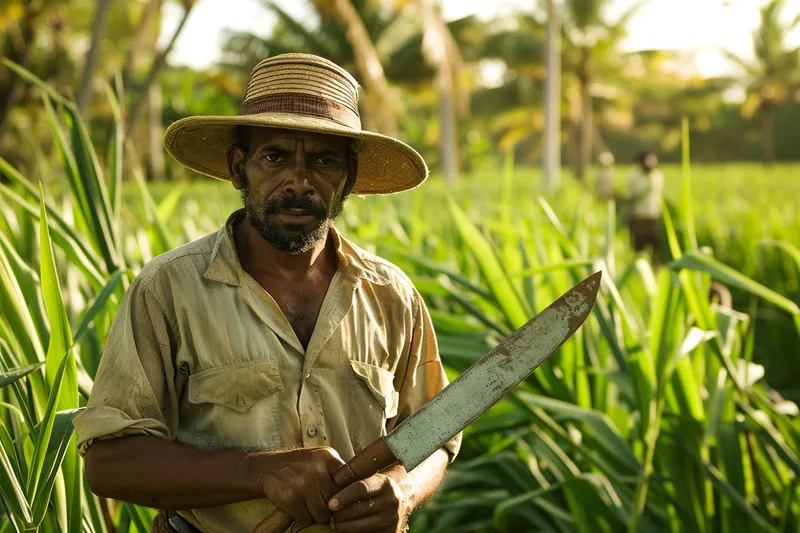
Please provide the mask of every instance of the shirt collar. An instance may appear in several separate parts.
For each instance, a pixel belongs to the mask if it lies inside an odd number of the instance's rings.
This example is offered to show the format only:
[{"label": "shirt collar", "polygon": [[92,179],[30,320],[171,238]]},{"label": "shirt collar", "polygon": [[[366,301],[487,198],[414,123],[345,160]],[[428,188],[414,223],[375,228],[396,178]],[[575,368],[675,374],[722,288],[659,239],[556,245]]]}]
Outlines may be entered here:
[{"label": "shirt collar", "polygon": [[[211,253],[210,263],[203,277],[209,280],[236,286],[241,285],[244,273],[237,252],[233,232],[235,225],[243,218],[245,213],[244,209],[240,209],[231,214],[224,226],[217,233],[217,237]],[[391,283],[388,279],[376,272],[364,258],[364,252],[340,234],[335,227],[331,227],[329,235],[333,242],[339,261],[339,271],[347,278],[354,282],[361,280],[366,280],[372,283],[383,285]]]}]

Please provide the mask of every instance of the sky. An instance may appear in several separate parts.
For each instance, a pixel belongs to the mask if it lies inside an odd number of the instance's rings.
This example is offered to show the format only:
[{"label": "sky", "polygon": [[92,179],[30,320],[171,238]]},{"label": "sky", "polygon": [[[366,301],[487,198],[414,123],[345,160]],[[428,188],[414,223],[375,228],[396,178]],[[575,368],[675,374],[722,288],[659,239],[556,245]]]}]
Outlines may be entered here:
[{"label": "sky", "polygon": [[[678,50],[693,54],[697,71],[702,75],[710,77],[737,73],[736,69],[719,50],[724,48],[746,58],[753,57],[751,33],[759,24],[759,7],[769,0],[651,0],[632,18],[623,50],[630,51],[649,49]],[[275,21],[259,0],[199,0],[184,29],[169,59],[171,63],[203,68],[213,64],[220,56],[222,29],[246,30],[266,35]],[[472,14],[485,18],[522,9],[532,9],[538,0],[440,0],[445,18],[452,19]],[[170,3],[162,26],[161,41],[167,42],[182,13],[176,3]],[[294,15],[302,16],[308,13],[305,0],[278,0],[279,5]],[[637,0],[615,0],[607,14],[611,21],[635,4]],[[800,14],[800,0],[785,0],[784,16],[787,21]],[[800,45],[800,30],[790,36],[790,45]]]}]

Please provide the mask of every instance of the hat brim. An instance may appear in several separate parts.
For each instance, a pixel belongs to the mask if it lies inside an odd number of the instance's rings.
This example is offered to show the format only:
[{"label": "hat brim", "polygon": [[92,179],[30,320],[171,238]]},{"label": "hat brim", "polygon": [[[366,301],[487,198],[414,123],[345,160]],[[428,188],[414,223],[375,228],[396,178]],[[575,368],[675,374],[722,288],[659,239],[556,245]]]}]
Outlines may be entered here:
[{"label": "hat brim", "polygon": [[180,119],[169,126],[164,135],[164,147],[178,162],[193,170],[216,179],[229,181],[231,177],[227,162],[227,150],[236,141],[234,133],[237,126],[269,127],[336,135],[357,139],[358,170],[353,194],[364,195],[394,193],[411,189],[421,184],[427,178],[428,170],[423,158],[413,148],[398,140],[381,134],[353,129],[323,118],[287,113],[266,113],[250,115],[228,116],[197,116]]}]

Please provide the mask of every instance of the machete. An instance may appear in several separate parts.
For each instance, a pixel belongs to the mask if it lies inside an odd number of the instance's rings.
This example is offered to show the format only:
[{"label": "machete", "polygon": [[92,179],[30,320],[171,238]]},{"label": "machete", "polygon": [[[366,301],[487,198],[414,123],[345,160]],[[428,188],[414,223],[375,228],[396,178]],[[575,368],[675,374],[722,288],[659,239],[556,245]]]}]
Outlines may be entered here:
[{"label": "machete", "polygon": [[[600,284],[601,272],[597,272],[574,287],[500,343],[389,433],[365,447],[335,473],[334,480],[338,487],[343,489],[356,480],[365,479],[398,462],[410,471],[431,455],[501,399],[554,353],[583,323],[592,309]],[[282,533],[293,525],[293,519],[283,510],[277,509],[254,528],[253,533]]]}]

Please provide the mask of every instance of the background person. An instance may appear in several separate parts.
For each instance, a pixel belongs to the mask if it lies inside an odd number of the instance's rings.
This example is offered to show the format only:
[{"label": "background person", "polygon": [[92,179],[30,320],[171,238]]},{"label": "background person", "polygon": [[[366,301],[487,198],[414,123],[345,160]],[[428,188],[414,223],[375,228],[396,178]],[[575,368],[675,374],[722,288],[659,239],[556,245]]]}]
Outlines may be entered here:
[{"label": "background person", "polygon": [[664,178],[662,172],[657,168],[658,162],[656,154],[651,151],[646,151],[639,154],[638,158],[639,168],[630,174],[627,181],[628,224],[631,235],[632,244],[636,252],[647,250],[654,264],[658,264],[662,243],[662,228],[661,224],[662,210],[662,196],[664,184]]}]

